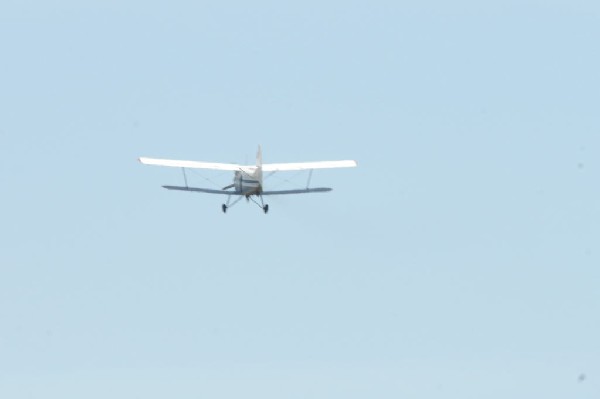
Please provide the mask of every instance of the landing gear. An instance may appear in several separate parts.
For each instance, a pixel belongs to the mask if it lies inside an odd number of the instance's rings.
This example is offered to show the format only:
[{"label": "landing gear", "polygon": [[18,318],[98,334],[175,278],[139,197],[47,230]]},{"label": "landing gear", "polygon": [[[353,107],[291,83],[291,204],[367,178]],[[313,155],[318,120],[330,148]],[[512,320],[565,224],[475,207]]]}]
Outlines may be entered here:
[{"label": "landing gear", "polygon": [[221,205],[223,206],[221,208],[223,213],[226,213],[228,209],[232,207],[240,201],[243,197],[244,196],[239,196],[236,200],[232,201],[231,200],[231,195],[229,195],[226,203]]},{"label": "landing gear", "polygon": [[[265,214],[267,214],[269,209],[269,205],[264,203],[262,195],[259,195],[261,204],[259,206],[261,206]],[[258,203],[256,204],[258,205]]]},{"label": "landing gear", "polygon": [[269,210],[269,206],[268,204],[264,204],[263,200],[262,195],[258,195],[259,198],[260,196],[260,203],[256,200],[250,195],[246,196],[239,196],[235,201],[231,202],[230,201],[231,195],[228,199],[227,203],[222,204],[221,208],[223,213],[227,213],[227,210],[232,207],[245,197],[249,203],[250,200],[251,201],[253,202],[261,208],[265,214],[267,214]]},{"label": "landing gear", "polygon": [[265,205],[263,199],[262,195],[258,194],[255,196],[258,196],[260,199],[260,203],[251,196],[245,197],[255,203],[256,205],[262,209],[265,214],[268,213],[269,207],[266,203]]}]

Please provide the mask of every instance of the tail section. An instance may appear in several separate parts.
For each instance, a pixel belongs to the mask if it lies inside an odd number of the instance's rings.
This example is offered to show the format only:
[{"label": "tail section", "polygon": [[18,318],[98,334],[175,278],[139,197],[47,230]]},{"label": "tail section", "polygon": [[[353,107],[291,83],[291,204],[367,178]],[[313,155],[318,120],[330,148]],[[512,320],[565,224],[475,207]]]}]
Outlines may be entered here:
[{"label": "tail section", "polygon": [[262,190],[263,173],[262,172],[262,150],[260,145],[259,144],[256,156],[256,169],[255,176],[259,182],[259,190]]},{"label": "tail section", "polygon": [[260,145],[259,144],[258,149],[256,156],[256,164],[257,168],[261,168],[262,166],[262,150]]}]

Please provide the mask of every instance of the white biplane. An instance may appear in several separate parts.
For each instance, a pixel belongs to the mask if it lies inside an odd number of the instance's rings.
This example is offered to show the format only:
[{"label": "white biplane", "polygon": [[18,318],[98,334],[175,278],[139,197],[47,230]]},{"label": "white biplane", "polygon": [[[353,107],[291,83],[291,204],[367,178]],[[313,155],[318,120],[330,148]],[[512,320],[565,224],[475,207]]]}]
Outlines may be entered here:
[{"label": "white biplane", "polygon": [[[164,188],[172,190],[228,195],[227,202],[221,205],[224,213],[243,198],[251,200],[267,213],[269,209],[269,205],[264,203],[263,196],[328,192],[333,189],[328,187],[309,188],[313,169],[357,167],[357,162],[353,160],[286,163],[263,164],[261,147],[259,146],[256,158],[256,165],[247,165],[178,160],[155,159],[142,157],[138,159],[142,164],[171,167],[182,168],[185,186],[175,186],[165,185]],[[188,186],[185,168],[196,169],[204,169],[234,172],[233,183],[220,189],[197,188]],[[270,172],[269,175],[280,171],[300,171],[309,170],[308,182],[306,188],[271,191],[263,191],[263,172]],[[231,203],[231,196],[239,197]],[[256,200],[252,197],[260,198],[260,203]]]}]

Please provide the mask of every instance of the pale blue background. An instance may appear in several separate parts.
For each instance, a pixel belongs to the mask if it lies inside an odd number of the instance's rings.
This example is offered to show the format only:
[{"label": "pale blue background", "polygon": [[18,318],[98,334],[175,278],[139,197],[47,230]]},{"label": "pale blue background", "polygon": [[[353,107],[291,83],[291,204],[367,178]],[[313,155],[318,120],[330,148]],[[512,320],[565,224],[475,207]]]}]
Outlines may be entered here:
[{"label": "pale blue background", "polygon": [[[68,1],[2,0],[0,7],[0,398],[598,398],[600,391],[600,4],[596,1],[446,1],[332,2]],[[219,209],[224,197],[163,191],[160,185],[183,182],[179,170],[141,166],[135,158],[146,156],[228,162],[252,162],[257,145],[262,143],[266,163],[357,158],[359,169],[315,172],[313,184],[334,187],[333,193],[270,199],[271,212],[266,217],[257,207],[241,203],[224,216]],[[305,175],[275,175],[268,183],[284,189],[305,184]],[[229,174],[190,175],[195,186],[213,187],[202,176],[224,185],[230,182]]]}]

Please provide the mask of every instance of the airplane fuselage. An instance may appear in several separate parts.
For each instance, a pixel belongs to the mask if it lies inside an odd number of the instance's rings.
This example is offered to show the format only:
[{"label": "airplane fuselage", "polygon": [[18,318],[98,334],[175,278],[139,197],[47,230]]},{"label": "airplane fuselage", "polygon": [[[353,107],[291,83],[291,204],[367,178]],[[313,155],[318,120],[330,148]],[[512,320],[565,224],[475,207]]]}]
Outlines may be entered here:
[{"label": "airplane fuselage", "polygon": [[234,181],[233,185],[236,192],[241,193],[247,196],[252,195],[260,195],[262,188],[262,181],[261,177],[260,168],[258,168],[254,171],[236,171],[234,177]]}]

